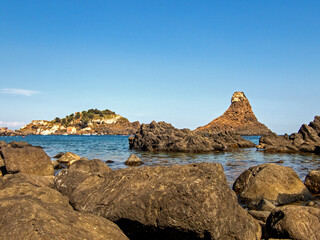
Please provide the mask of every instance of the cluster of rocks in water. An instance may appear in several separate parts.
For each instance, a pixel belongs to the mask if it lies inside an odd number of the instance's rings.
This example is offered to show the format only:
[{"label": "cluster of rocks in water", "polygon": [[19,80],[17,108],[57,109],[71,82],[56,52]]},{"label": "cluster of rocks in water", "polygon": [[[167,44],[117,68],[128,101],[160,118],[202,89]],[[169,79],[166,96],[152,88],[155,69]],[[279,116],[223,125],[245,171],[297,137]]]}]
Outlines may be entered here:
[{"label": "cluster of rocks in water", "polygon": [[134,137],[129,137],[129,144],[131,149],[146,151],[162,151],[185,152],[200,152],[221,151],[233,148],[246,147],[254,147],[255,145],[250,141],[243,138],[239,135],[228,132],[224,132],[217,134],[211,134],[207,132],[197,132],[186,129],[178,129],[172,126],[171,124],[163,122],[156,122],[154,121],[149,124],[142,124],[139,130]]},{"label": "cluster of rocks in water", "polygon": [[[250,168],[239,176],[231,189],[228,184],[221,164],[213,163],[204,163],[180,165],[168,167],[161,166],[153,167],[132,167],[112,171],[103,161],[82,159],[71,154],[61,154],[59,162],[69,163],[69,168],[61,171],[56,177],[53,173],[53,165],[46,153],[39,147],[34,147],[26,143],[8,143],[0,142],[0,165],[3,175],[0,179],[0,222],[2,229],[11,229],[0,233],[0,239],[176,239],[266,239],[275,238],[298,239],[320,239],[320,208],[316,201],[312,201],[319,192],[320,171],[311,171],[303,184],[295,172],[290,168],[274,164],[264,164]],[[295,205],[283,205],[302,200],[305,204]],[[69,160],[73,158],[78,158],[76,161]],[[135,163],[136,158],[132,157]]]},{"label": "cluster of rocks in water", "polygon": [[285,134],[284,136],[280,136],[274,133],[264,136],[260,138],[258,148],[263,149],[270,152],[308,152],[320,154],[320,116],[315,116],[314,121],[309,122],[309,125],[303,124],[297,133],[294,133],[290,135]]},{"label": "cluster of rocks in water", "polygon": [[[145,151],[160,151],[183,152],[200,152],[223,151],[235,148],[255,147],[255,145],[250,141],[243,138],[239,135],[235,133],[227,131],[214,134],[204,130],[198,130],[192,131],[188,129],[178,129],[174,127],[169,123],[152,121],[150,124],[142,124],[138,132],[133,137],[129,137],[129,143],[130,149]],[[320,154],[320,116],[315,116],[314,121],[310,122],[309,125],[303,124],[298,132],[288,135],[280,136],[272,132],[260,138],[258,148],[266,151],[267,152],[304,152]]]}]

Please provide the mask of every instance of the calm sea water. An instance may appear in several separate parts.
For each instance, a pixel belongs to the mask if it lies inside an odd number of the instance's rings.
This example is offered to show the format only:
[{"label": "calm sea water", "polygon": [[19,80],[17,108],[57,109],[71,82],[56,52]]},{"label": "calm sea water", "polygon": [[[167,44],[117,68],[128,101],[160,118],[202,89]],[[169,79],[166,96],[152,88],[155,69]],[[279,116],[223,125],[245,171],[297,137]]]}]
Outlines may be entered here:
[{"label": "calm sea water", "polygon": [[[172,153],[158,152],[156,153],[142,152],[129,149],[128,136],[30,136],[22,137],[16,136],[14,137],[0,137],[0,141],[3,140],[7,142],[16,141],[24,141],[34,145],[43,147],[44,150],[51,158],[60,152],[73,152],[82,157],[86,157],[90,159],[98,158],[104,161],[111,160],[115,162],[108,165],[113,169],[125,168],[124,162],[132,154],[136,154],[147,166],[182,164],[204,162],[213,162],[222,164],[229,183],[232,184],[237,177],[245,170],[250,167],[264,163],[276,162],[282,160],[282,165],[292,167],[303,181],[309,170],[316,169],[320,167],[320,155],[310,154],[293,154],[265,153],[262,151],[257,151],[256,148],[238,149],[226,152],[218,152],[201,154],[181,153]],[[258,145],[259,138],[256,136],[245,137]]]}]

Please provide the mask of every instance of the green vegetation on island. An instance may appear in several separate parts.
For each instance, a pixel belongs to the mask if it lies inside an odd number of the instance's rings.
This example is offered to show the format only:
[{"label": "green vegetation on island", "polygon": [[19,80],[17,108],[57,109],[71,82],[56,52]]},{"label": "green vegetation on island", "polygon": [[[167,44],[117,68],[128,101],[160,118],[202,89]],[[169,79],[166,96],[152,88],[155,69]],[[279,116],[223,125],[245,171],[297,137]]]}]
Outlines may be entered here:
[{"label": "green vegetation on island", "polygon": [[110,110],[106,109],[101,111],[102,110],[94,109],[90,109],[87,111],[85,111],[73,113],[63,118],[56,117],[53,121],[53,123],[58,123],[66,127],[76,124],[80,126],[82,128],[87,126],[90,121],[90,120],[99,119],[108,119],[116,115],[116,113]]}]

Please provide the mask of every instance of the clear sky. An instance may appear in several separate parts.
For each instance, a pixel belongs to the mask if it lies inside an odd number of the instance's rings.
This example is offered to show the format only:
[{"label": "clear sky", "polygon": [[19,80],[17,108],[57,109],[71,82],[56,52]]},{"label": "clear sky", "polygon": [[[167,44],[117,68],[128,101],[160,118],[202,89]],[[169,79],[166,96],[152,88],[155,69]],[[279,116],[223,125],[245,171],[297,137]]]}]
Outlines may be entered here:
[{"label": "clear sky", "polygon": [[233,91],[243,91],[248,98],[258,119],[276,133],[297,132],[302,123],[309,123],[315,116],[320,114],[319,100],[320,80],[320,1],[269,0],[265,1],[195,1],[153,0],[139,1],[97,1],[65,0],[61,1],[1,0],[0,5],[0,125],[15,129],[32,120],[41,119],[49,120],[92,108],[112,110],[133,121],[148,123],[153,120],[169,122],[179,128],[194,128],[206,124],[223,113],[228,108]]}]

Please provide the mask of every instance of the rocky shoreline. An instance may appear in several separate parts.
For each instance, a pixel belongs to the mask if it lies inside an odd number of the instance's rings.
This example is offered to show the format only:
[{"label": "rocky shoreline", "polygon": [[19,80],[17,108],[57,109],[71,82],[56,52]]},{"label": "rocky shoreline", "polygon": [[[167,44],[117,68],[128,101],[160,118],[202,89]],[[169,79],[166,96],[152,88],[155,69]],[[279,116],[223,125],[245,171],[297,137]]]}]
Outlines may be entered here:
[{"label": "rocky shoreline", "polygon": [[[315,200],[319,199],[320,173],[317,169],[310,172],[303,183],[291,168],[275,164],[264,164],[251,167],[239,176],[231,189],[228,184],[221,164],[213,163],[203,163],[169,166],[171,167],[129,167],[125,169],[112,170],[101,160],[90,160],[70,154],[60,154],[59,159],[70,167],[62,171],[54,177],[54,167],[50,159],[42,149],[26,143],[10,143],[0,142],[0,167],[1,171],[0,184],[0,222],[3,229],[10,229],[10,233],[2,230],[0,234],[1,239],[130,239],[269,239],[273,238],[300,239],[320,239],[320,206]],[[297,206],[295,201],[301,201]]]},{"label": "rocky shoreline", "polygon": [[13,130],[9,129],[6,127],[0,127],[0,136],[23,136],[27,135],[23,133],[18,130]]},{"label": "rocky shoreline", "polygon": [[307,125],[303,124],[297,133],[294,133],[290,135],[285,134],[284,136],[280,136],[274,133],[261,137],[259,143],[258,149],[262,149],[268,152],[304,152],[320,154],[320,116],[315,116],[314,121],[312,121]]}]

